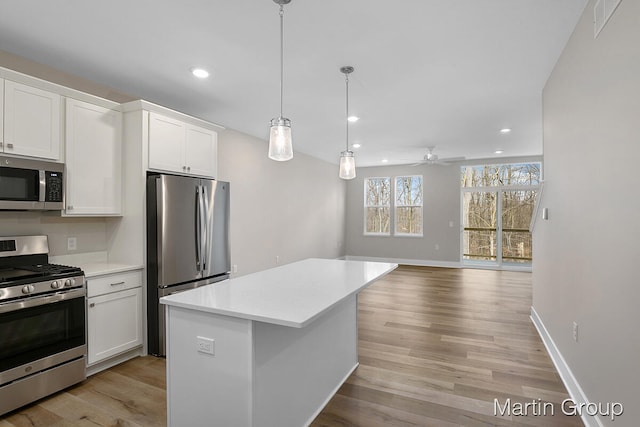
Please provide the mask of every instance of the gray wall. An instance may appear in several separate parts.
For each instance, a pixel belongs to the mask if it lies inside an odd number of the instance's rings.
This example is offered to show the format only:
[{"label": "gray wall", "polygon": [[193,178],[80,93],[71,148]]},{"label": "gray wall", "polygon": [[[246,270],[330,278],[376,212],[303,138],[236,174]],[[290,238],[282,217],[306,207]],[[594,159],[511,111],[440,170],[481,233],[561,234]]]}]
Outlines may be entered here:
[{"label": "gray wall", "polygon": [[296,152],[292,160],[285,162],[271,161],[267,156],[267,142],[236,131],[227,130],[219,134],[219,179],[231,182],[231,241],[232,263],[238,266],[238,276],[276,266],[276,256],[282,264],[310,257],[335,258],[344,256],[345,205],[345,183],[338,178],[338,166]]},{"label": "gray wall", "polygon": [[[542,206],[549,208],[549,221],[538,219],[534,233],[533,306],[588,399],[593,402],[622,402],[626,413],[613,422],[602,416],[603,425],[637,426],[640,415],[638,400],[640,341],[640,309],[640,283],[638,276],[640,229],[640,201],[637,188],[640,153],[640,0],[624,0],[598,38],[594,40],[592,23],[594,0],[591,0],[548,81],[543,94],[544,128],[545,184]],[[578,343],[572,340],[572,321],[579,323]]]},{"label": "gray wall", "polygon": [[[377,258],[400,260],[417,264],[432,265],[442,265],[457,264],[460,260],[460,167],[453,165],[421,165],[413,167],[405,165],[358,168],[356,178],[347,182],[347,194],[346,254],[350,257]],[[364,236],[364,179],[368,177],[392,177],[410,175],[423,175],[424,203],[423,207],[424,223],[423,237],[400,237]],[[454,227],[448,226],[451,220]]]}]

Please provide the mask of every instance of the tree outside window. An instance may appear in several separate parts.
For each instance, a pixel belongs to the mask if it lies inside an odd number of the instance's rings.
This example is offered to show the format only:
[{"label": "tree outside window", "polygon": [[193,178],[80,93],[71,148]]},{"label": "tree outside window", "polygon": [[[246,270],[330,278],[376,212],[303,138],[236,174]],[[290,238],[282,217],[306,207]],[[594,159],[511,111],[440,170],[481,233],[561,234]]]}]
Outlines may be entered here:
[{"label": "tree outside window", "polygon": [[382,235],[390,235],[390,212],[391,190],[391,182],[389,177],[383,177],[381,178],[367,178],[364,180],[365,190],[365,234]]},{"label": "tree outside window", "polygon": [[422,236],[423,232],[423,195],[422,176],[404,176],[395,178],[395,231],[396,235],[411,235]]}]

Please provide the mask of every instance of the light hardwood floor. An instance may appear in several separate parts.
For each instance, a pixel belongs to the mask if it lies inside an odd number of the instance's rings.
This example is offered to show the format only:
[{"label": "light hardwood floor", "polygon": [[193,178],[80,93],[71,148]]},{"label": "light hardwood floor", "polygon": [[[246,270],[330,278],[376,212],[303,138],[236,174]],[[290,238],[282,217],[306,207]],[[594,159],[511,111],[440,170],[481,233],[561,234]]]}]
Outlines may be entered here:
[{"label": "light hardwood floor", "polygon": [[[568,395],[529,318],[531,302],[531,275],[527,273],[401,266],[395,271],[372,285],[359,295],[359,366],[313,423],[312,427],[329,426],[439,426],[583,426],[579,419],[562,415],[560,404]],[[0,422],[0,427],[51,427],[84,426],[145,427],[166,425],[166,417],[164,359],[143,356],[93,376],[83,383],[7,415]],[[508,398],[512,403],[553,402],[555,415],[540,416],[542,405],[530,406],[529,416],[494,416],[494,398],[503,406]]]}]

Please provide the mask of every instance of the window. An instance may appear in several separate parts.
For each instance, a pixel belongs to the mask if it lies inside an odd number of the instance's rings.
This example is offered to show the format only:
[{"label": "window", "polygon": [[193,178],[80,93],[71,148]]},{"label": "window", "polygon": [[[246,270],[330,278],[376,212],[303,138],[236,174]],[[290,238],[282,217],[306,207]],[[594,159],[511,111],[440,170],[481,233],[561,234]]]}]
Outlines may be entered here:
[{"label": "window", "polygon": [[395,233],[398,235],[411,235],[422,236],[423,232],[423,201],[422,176],[406,176],[395,178]]},{"label": "window", "polygon": [[462,167],[461,174],[463,225],[464,229],[462,247],[462,257],[464,261],[491,263],[499,265],[503,263],[525,265],[530,265],[532,260],[532,245],[529,227],[535,203],[535,199],[541,180],[541,163],[516,163],[514,164],[470,166]]},{"label": "window", "polygon": [[390,235],[390,212],[391,190],[390,178],[386,177],[380,178],[368,178],[364,180],[365,202],[365,234]]}]

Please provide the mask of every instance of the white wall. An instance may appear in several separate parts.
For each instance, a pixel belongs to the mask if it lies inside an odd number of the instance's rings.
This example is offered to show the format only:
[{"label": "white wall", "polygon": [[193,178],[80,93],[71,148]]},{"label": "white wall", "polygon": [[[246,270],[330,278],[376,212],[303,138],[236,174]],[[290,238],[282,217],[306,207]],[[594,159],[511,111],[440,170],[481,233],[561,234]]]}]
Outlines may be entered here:
[{"label": "white wall", "polygon": [[287,162],[278,162],[268,159],[266,141],[232,130],[227,130],[219,133],[219,179],[231,182],[231,243],[232,263],[238,266],[238,276],[276,266],[276,256],[282,264],[310,257],[336,258],[344,255],[345,206],[345,183],[338,178],[338,166],[296,152],[293,159]]},{"label": "white wall", "polygon": [[[604,425],[637,426],[639,421],[640,347],[640,281],[638,277],[640,231],[638,186],[640,146],[640,0],[624,0],[597,39],[593,37],[593,0],[585,11],[548,81],[543,96],[544,126],[545,188],[541,207],[549,208],[549,221],[538,219],[534,233],[533,306],[588,399],[593,402],[622,402],[626,412],[613,423],[604,416],[601,420]],[[572,340],[572,321],[579,324],[578,343]]]}]

